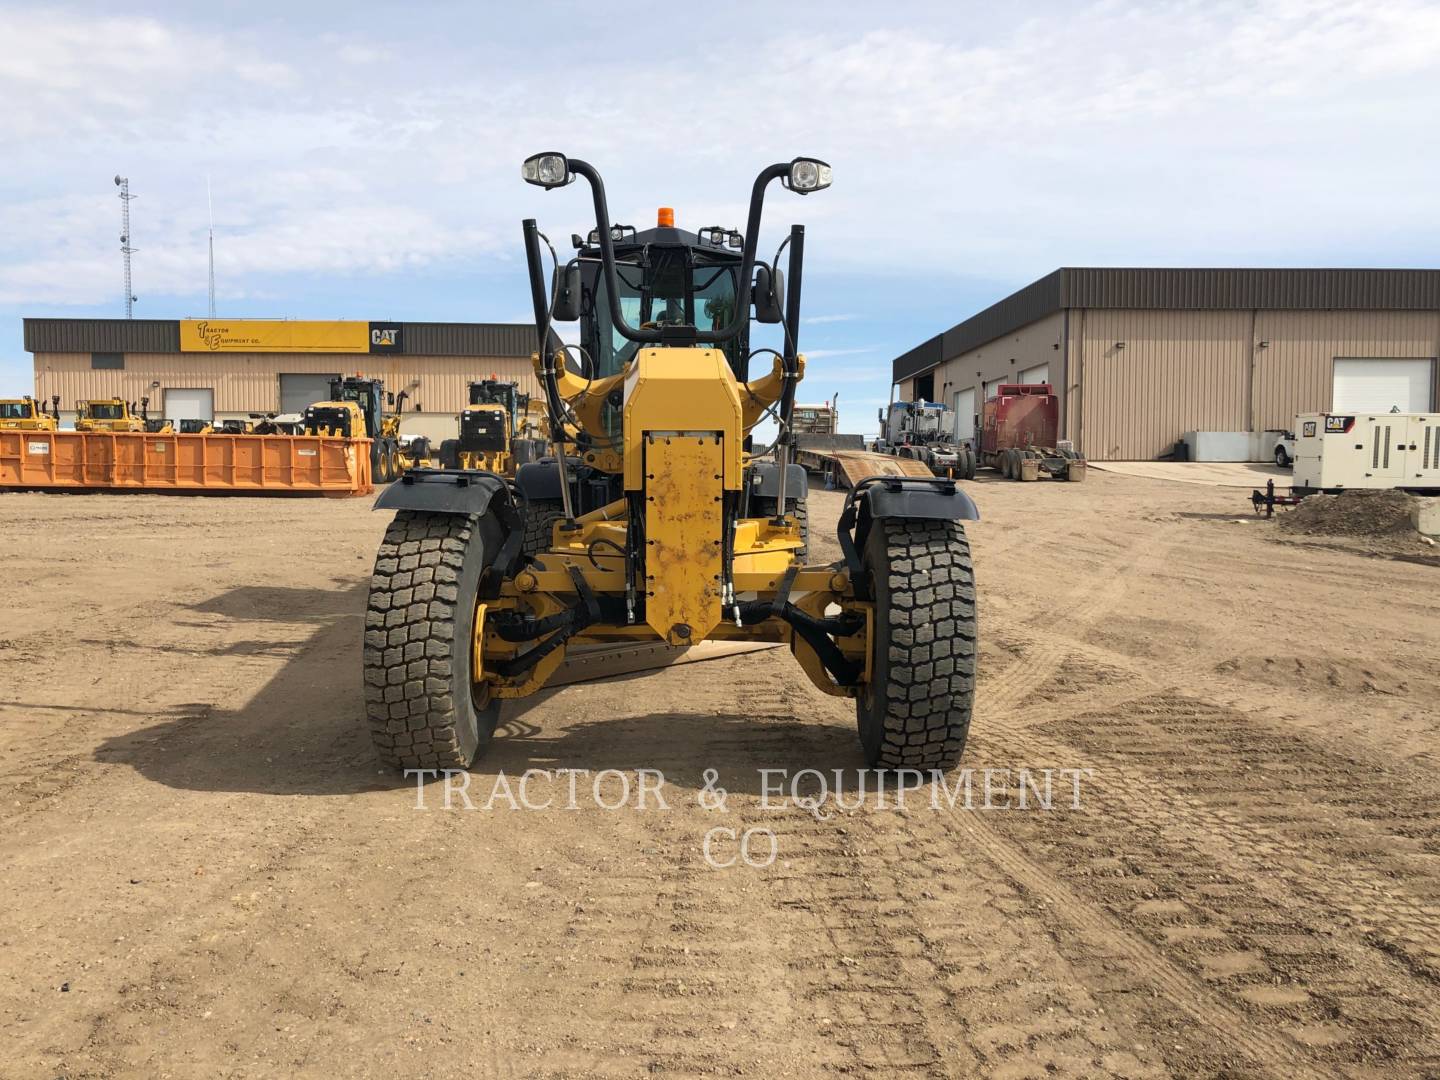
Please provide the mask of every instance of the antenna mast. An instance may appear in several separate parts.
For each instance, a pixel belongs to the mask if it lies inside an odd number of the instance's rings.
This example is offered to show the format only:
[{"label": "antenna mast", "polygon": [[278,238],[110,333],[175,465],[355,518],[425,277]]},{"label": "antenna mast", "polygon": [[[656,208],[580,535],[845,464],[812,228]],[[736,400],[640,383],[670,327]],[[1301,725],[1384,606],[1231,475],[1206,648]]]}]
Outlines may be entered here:
[{"label": "antenna mast", "polygon": [[122,177],[117,174],[114,178],[115,185],[120,188],[119,197],[122,203],[122,231],[120,236],[124,267],[125,305],[127,319],[133,319],[133,305],[138,298],[133,295],[131,257],[135,250],[130,243],[130,202],[135,196],[130,193],[128,177]]},{"label": "antenna mast", "polygon": [[208,257],[208,317],[214,319],[216,314],[215,295],[214,248],[213,203],[211,192],[210,178],[207,173],[207,206],[209,213]]}]

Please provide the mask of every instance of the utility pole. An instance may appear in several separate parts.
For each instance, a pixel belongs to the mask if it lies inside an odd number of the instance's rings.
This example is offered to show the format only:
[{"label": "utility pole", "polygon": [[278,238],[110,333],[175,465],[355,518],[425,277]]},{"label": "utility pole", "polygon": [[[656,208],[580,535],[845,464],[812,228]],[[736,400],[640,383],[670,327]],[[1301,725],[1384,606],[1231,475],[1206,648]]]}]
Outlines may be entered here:
[{"label": "utility pole", "polygon": [[120,188],[119,197],[122,203],[122,231],[120,236],[124,267],[125,305],[127,319],[133,319],[133,305],[138,298],[133,295],[131,256],[135,250],[130,243],[130,202],[135,196],[130,193],[128,177],[122,177],[117,174],[114,178],[114,184]]},{"label": "utility pole", "polygon": [[214,249],[213,204],[211,192],[210,178],[207,173],[207,206],[209,214],[208,255],[208,317],[213,320],[216,314],[215,295]]}]

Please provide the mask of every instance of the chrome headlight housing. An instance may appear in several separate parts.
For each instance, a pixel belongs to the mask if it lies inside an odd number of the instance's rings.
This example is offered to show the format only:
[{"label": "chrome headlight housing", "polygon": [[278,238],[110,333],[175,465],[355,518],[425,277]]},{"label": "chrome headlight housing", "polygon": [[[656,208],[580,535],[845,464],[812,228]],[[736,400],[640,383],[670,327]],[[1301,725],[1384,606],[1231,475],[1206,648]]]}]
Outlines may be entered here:
[{"label": "chrome headlight housing", "polygon": [[798,157],[791,162],[787,185],[792,190],[802,194],[806,194],[827,188],[831,185],[832,171],[829,164],[817,159]]},{"label": "chrome headlight housing", "polygon": [[527,182],[548,189],[557,188],[570,183],[573,179],[566,155],[554,152],[545,152],[526,159],[522,166],[522,178]]}]

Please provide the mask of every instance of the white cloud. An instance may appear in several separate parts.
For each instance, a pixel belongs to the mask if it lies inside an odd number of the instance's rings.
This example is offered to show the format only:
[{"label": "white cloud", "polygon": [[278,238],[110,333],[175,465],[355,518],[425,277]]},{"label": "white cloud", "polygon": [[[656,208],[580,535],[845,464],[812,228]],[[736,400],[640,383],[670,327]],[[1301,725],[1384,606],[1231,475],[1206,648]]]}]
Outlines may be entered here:
[{"label": "white cloud", "polygon": [[[804,201],[773,188],[763,249],[768,255],[791,220],[807,222],[811,261],[851,273],[900,276],[929,288],[962,274],[1020,281],[1064,263],[1229,262],[1373,248],[1377,237],[1402,237],[1418,251],[1440,239],[1431,193],[1440,150],[1415,124],[1440,113],[1440,7],[1411,0],[1270,0],[1134,4],[1107,0],[1017,18],[981,6],[921,5],[893,19],[861,5],[829,22],[853,30],[801,31],[798,16],[759,42],[708,26],[716,56],[732,56],[743,39],[746,77],[737,79],[683,51],[635,64],[630,53],[587,52],[583,77],[558,78],[555,63],[519,46],[544,12],[490,28],[495,11],[477,7],[471,21],[397,28],[413,37],[382,50],[363,33],[287,34],[266,23],[206,26],[202,14],[102,16],[40,6],[0,11],[0,92],[13,106],[0,114],[0,132],[11,151],[8,201],[0,210],[0,299],[15,304],[91,304],[116,293],[118,209],[109,176],[124,171],[134,182],[137,291],[193,293],[204,277],[204,174],[215,177],[218,267],[226,290],[261,292],[275,276],[412,275],[418,268],[514,264],[521,216],[537,216],[557,243],[589,224],[583,185],[548,196],[518,182],[518,160],[538,147],[566,147],[604,170],[616,219],[648,224],[657,205],[676,205],[682,225],[741,224],[750,180],[759,165],[809,151],[835,164],[836,187]],[[836,313],[806,319],[814,325],[854,321]]]}]

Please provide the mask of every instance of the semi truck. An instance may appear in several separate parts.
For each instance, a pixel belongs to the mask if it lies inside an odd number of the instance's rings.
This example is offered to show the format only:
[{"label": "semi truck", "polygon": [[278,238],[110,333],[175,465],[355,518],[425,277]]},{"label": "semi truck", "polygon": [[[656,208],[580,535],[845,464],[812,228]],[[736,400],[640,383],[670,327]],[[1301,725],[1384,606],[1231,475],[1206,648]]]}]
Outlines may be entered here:
[{"label": "semi truck", "polygon": [[954,415],[944,404],[922,401],[892,401],[888,408],[879,412],[880,435],[874,447],[877,452],[920,461],[928,467],[934,475],[957,479],[974,479],[977,461],[972,447],[954,438]]},{"label": "semi truck", "polygon": [[1050,383],[1034,384],[1003,384],[983,403],[978,444],[971,443],[978,466],[997,470],[1007,479],[1027,481],[1044,477],[1075,482],[1085,479],[1086,463],[1069,442],[1059,440],[1059,403]]}]

